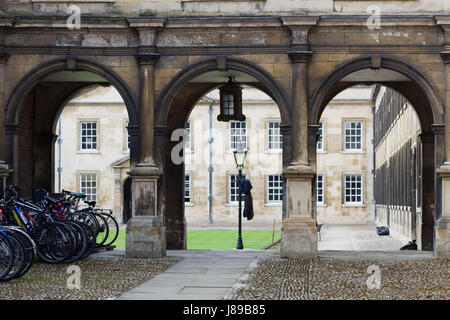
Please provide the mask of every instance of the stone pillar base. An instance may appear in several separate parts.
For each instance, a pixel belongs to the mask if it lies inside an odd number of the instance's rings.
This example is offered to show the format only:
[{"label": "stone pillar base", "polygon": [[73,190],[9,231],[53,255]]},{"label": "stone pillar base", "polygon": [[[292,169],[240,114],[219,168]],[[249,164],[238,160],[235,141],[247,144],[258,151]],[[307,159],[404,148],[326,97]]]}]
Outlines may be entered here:
[{"label": "stone pillar base", "polygon": [[450,162],[445,162],[436,172],[441,176],[442,180],[442,216],[436,221],[435,232],[435,256],[441,258],[450,258]]},{"label": "stone pillar base", "polygon": [[435,227],[436,240],[435,249],[435,256],[439,258],[450,258],[450,216],[444,216],[439,219]]},{"label": "stone pillar base", "polygon": [[126,229],[126,256],[134,258],[158,258],[166,256],[166,241],[165,234],[166,236],[165,228],[160,218],[147,216],[136,216],[129,220]]},{"label": "stone pillar base", "polygon": [[317,256],[318,246],[318,239],[316,223],[314,219],[307,217],[290,217],[283,220],[281,234],[281,257],[286,258],[303,259],[314,258]]},{"label": "stone pillar base", "polygon": [[0,161],[0,192],[3,193],[6,189],[6,181],[8,177],[13,171],[14,170],[8,169],[8,165],[2,161]]}]

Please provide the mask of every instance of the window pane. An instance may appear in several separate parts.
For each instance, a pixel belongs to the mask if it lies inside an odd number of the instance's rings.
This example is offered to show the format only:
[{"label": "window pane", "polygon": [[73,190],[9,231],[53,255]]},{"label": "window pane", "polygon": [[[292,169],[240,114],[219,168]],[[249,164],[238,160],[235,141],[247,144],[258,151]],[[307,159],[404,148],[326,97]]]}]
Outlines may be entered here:
[{"label": "window pane", "polygon": [[190,203],[191,201],[191,188],[190,179],[190,175],[185,175],[185,179],[184,192],[185,195],[184,200],[185,203]]},{"label": "window pane", "polygon": [[269,175],[267,179],[267,188],[268,202],[271,203],[281,203],[283,199],[283,179],[281,175]]},{"label": "window pane", "polygon": [[323,175],[317,175],[316,182],[316,199],[317,203],[322,204],[324,201],[324,184]]},{"label": "window pane", "polygon": [[81,146],[81,150],[96,150],[97,148],[97,123],[95,122],[88,122],[82,121],[84,122],[80,122],[80,130],[81,138],[80,136]]},{"label": "window pane", "polygon": [[95,173],[81,173],[80,176],[80,192],[85,194],[86,196],[86,200],[89,201],[97,201],[97,174]]},{"label": "window pane", "polygon": [[280,129],[280,124],[282,124],[278,121],[269,121],[268,124],[268,134],[267,132],[268,138],[268,150],[281,150],[282,148],[282,137]]},{"label": "window pane", "polygon": [[361,204],[362,202],[362,175],[346,175],[345,178],[345,202],[350,203],[357,203]]},{"label": "window pane", "polygon": [[239,149],[237,148],[241,146],[245,151],[247,148],[247,140],[246,133],[247,135],[246,126],[246,122],[244,121],[231,121],[230,124],[230,149],[233,150]]},{"label": "window pane", "polygon": [[316,149],[322,151],[323,151],[323,123],[322,120],[319,124],[320,126],[318,132],[318,137],[319,135],[317,142]]},{"label": "window pane", "polygon": [[345,145],[345,150],[362,150],[362,122],[360,121],[347,121],[344,123]]}]

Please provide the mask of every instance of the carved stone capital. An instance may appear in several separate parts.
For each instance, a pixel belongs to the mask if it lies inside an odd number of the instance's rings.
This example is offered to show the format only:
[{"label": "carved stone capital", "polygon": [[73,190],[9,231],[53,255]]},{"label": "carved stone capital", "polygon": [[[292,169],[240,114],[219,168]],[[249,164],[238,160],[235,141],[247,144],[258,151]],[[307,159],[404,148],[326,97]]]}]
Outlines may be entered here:
[{"label": "carved stone capital", "polygon": [[169,127],[165,126],[155,126],[154,131],[155,136],[159,136],[166,137],[168,135],[169,131]]},{"label": "carved stone capital", "polygon": [[318,136],[318,132],[319,132],[321,126],[319,125],[308,125],[308,134],[314,137]]},{"label": "carved stone capital", "polygon": [[134,18],[129,18],[127,20],[131,28],[134,28],[138,34],[139,46],[155,47],[156,43],[156,38],[158,29],[163,27],[165,23],[166,19],[164,18],[154,18],[150,19]]},{"label": "carved stone capital", "polygon": [[139,136],[139,126],[137,125],[133,125],[129,124],[127,127],[127,129],[129,136]]},{"label": "carved stone capital", "polygon": [[20,133],[20,129],[18,125],[17,124],[9,123],[5,123],[4,127],[5,133],[5,134],[10,135],[18,135]]},{"label": "carved stone capital", "polygon": [[434,137],[436,136],[432,133],[423,133],[419,134],[419,136],[422,142],[425,143],[433,143],[434,141]]},{"label": "carved stone capital", "polygon": [[444,63],[445,64],[450,64],[450,51],[444,51],[440,54],[442,59]]},{"label": "carved stone capital", "polygon": [[445,124],[433,124],[432,126],[431,124],[431,129],[434,135],[445,135]]},{"label": "carved stone capital", "polygon": [[0,53],[0,65],[3,65],[7,63],[9,56],[9,54],[5,53]]},{"label": "carved stone capital", "polygon": [[282,135],[291,135],[291,125],[280,125],[279,128],[280,126],[280,131]]},{"label": "carved stone capital", "polygon": [[289,58],[290,59],[292,63],[308,63],[311,58],[313,54],[313,52],[311,51],[291,51],[287,53]]},{"label": "carved stone capital", "polygon": [[138,60],[139,65],[154,65],[160,57],[160,55],[156,53],[141,53],[136,56],[137,62]]},{"label": "carved stone capital", "polygon": [[319,19],[318,17],[283,17],[281,19],[284,25],[288,27],[291,32],[291,47],[296,48],[303,48],[307,51],[309,48],[309,42],[308,37],[309,31],[312,26],[316,25]]}]

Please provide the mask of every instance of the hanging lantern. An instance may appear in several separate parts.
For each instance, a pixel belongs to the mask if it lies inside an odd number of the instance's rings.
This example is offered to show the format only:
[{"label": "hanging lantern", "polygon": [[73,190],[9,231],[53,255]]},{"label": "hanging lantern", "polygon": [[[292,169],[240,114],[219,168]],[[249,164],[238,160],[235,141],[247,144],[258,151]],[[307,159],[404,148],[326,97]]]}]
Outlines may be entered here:
[{"label": "hanging lantern", "polygon": [[217,118],[218,121],[222,121],[227,122],[231,120],[245,121],[246,117],[242,113],[242,87],[237,83],[236,83],[232,77],[229,77],[228,83],[219,88],[220,94],[220,113]]}]

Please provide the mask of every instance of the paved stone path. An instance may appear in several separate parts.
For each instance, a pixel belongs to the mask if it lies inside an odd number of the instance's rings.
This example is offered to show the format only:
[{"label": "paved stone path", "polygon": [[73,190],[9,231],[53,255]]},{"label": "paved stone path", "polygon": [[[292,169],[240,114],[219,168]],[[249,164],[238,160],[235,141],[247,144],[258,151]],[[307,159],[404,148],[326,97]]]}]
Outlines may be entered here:
[{"label": "paved stone path", "polygon": [[345,250],[368,251],[397,251],[405,244],[389,236],[379,236],[376,232],[376,226],[372,224],[355,225],[323,224],[321,231],[321,238],[318,244],[318,250]]},{"label": "paved stone path", "polygon": [[180,262],[172,266],[165,271],[146,282],[123,294],[117,299],[122,300],[218,300],[222,299],[229,294],[233,286],[245,272],[253,261],[259,256],[266,256],[279,255],[278,251],[224,250],[167,250],[167,256],[170,257],[182,258]]}]

